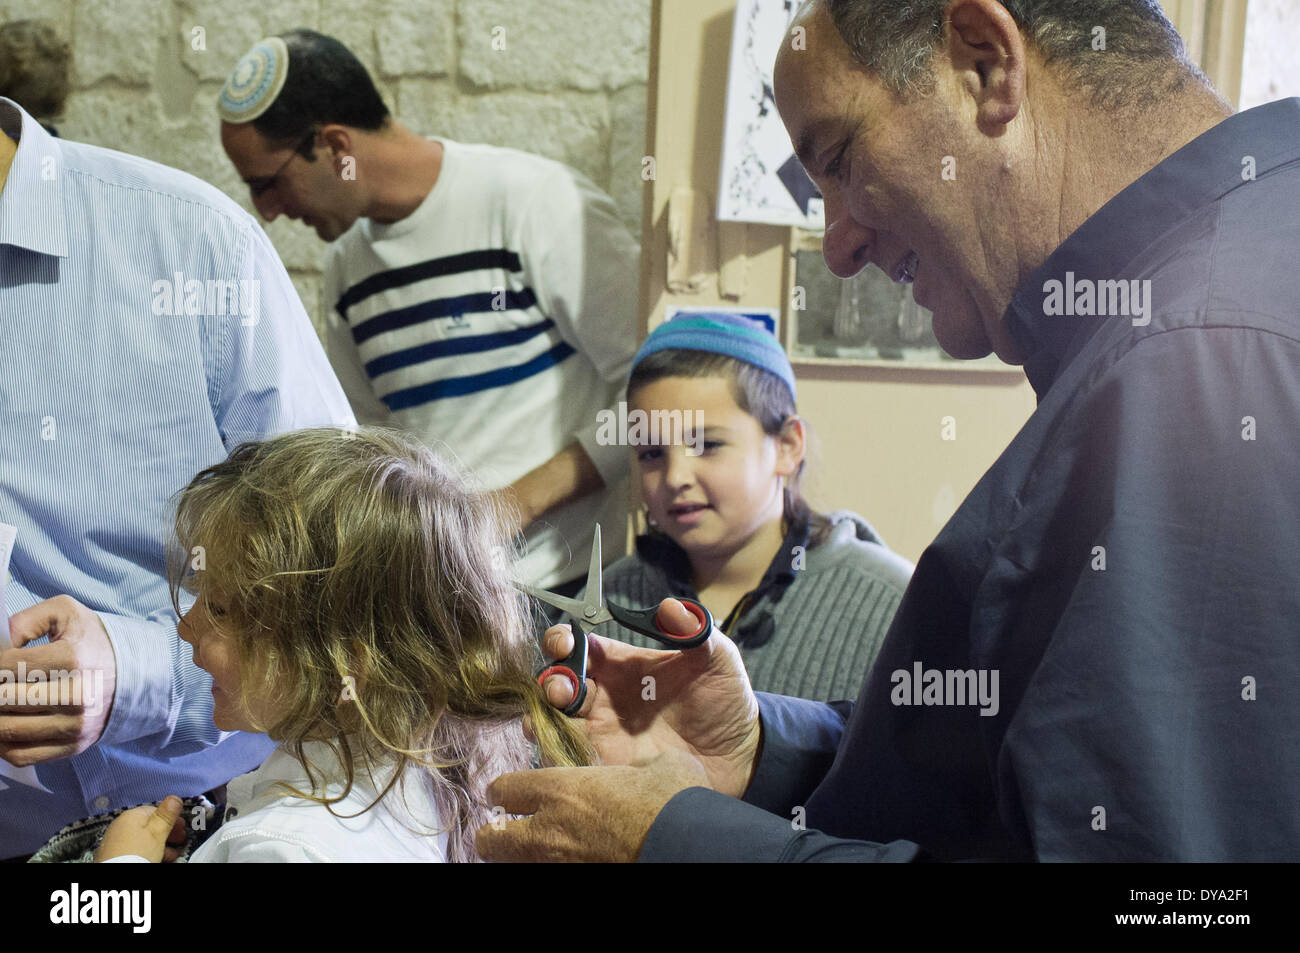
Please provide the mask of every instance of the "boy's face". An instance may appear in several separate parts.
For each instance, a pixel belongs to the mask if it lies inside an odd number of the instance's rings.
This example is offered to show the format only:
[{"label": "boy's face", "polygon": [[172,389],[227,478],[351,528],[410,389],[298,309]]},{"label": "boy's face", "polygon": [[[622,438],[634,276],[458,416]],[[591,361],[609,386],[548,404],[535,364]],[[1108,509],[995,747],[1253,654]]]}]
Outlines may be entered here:
[{"label": "boy's face", "polygon": [[688,431],[674,442],[670,427],[661,426],[658,443],[649,441],[634,448],[640,471],[642,493],[654,524],[694,557],[727,558],[742,548],[760,528],[783,515],[782,478],[795,473],[802,458],[802,445],[796,450],[764,433],[758,421],[735,404],[730,380],[725,377],[671,377],[643,385],[629,396],[629,430],[634,412],[639,410],[651,421],[655,411],[679,411]]},{"label": "boy's face", "polygon": [[254,730],[251,717],[241,701],[241,682],[239,664],[234,637],[217,627],[225,624],[226,610],[222,595],[209,591],[205,585],[201,594],[189,611],[181,618],[178,629],[179,636],[193,647],[193,658],[196,665],[209,673],[213,679],[213,723],[223,731]]}]

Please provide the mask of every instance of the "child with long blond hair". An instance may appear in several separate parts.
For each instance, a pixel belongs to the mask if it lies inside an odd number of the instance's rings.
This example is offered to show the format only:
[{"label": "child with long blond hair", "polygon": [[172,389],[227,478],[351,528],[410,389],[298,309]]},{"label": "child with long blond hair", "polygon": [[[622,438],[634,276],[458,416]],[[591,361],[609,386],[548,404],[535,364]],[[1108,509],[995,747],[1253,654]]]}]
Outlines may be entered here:
[{"label": "child with long blond hair", "polygon": [[[213,719],[218,728],[267,733],[280,746],[258,770],[229,782],[226,820],[189,861],[475,861],[474,831],[494,818],[484,790],[492,778],[529,767],[533,752],[521,729],[525,715],[544,764],[588,764],[592,753],[577,728],[548,704],[533,678],[537,654],[526,598],[512,586],[508,545],[489,495],[472,492],[450,464],[397,431],[365,428],[357,432],[323,429],[299,431],[237,448],[228,459],[199,473],[179,497],[170,575],[178,614],[181,588],[197,596],[179,627],[198,664],[213,675]],[[172,824],[158,821],[180,807],[171,797],[156,813],[150,806],[127,812],[109,827],[95,859],[162,860]]]}]

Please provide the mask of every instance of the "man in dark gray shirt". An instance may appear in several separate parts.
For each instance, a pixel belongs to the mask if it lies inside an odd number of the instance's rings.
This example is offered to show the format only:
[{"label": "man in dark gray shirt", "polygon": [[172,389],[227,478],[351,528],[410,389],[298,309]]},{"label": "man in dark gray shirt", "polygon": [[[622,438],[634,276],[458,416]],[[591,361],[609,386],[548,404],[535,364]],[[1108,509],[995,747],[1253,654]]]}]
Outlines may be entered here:
[{"label": "man in dark gray shirt", "polygon": [[[496,804],[531,818],[483,830],[479,843],[488,857],[677,860],[906,860],[914,857],[1065,860],[1300,860],[1300,428],[1300,100],[1286,100],[1235,115],[1191,67],[1155,0],[1081,0],[1067,4],[1011,0],[816,0],[802,11],[777,62],[776,98],[802,161],[827,198],[827,264],[843,277],[872,262],[914,285],[946,350],[961,358],[989,353],[1025,367],[1039,408],[923,555],[876,664],[854,707],[753,694],[723,638],[665,661],[596,639],[583,717],[606,767],[503,776],[492,788]],[[656,679],[655,701],[637,699],[638,676]],[[569,634],[552,629],[546,650],[562,656]]]}]

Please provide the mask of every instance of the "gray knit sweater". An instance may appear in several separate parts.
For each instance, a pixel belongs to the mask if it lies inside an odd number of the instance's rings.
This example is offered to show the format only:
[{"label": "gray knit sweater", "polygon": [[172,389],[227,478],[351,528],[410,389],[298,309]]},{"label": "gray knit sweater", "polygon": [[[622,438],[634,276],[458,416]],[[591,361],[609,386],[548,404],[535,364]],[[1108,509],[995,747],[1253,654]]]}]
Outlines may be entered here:
[{"label": "gray knit sweater", "polygon": [[[829,514],[834,526],[824,544],[801,552],[793,548],[805,543],[806,529],[796,528],[788,535],[758,588],[748,595],[732,620],[714,620],[739,646],[754,689],[817,700],[855,699],[893,618],[914,566],[887,548],[866,520],[846,510]],[[638,537],[636,552],[604,570],[605,599],[630,608],[647,608],[669,595],[695,597],[685,553],[665,537]],[[664,648],[660,644],[612,622],[600,626],[599,634],[645,647]]]}]

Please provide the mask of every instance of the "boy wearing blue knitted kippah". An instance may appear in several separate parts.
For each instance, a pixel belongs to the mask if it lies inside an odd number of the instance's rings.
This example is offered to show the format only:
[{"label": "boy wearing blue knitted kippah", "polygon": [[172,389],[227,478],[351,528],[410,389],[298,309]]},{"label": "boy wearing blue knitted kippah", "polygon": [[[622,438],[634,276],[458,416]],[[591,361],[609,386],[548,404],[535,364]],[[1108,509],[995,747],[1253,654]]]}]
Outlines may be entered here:
[{"label": "boy wearing blue knitted kippah", "polygon": [[[781,346],[769,332],[740,316],[717,314],[669,320],[650,334],[635,358],[627,390],[628,414],[641,420],[684,421],[684,429],[656,427],[630,430],[650,531],[637,539],[635,553],[607,569],[604,581],[605,596],[621,604],[650,606],[667,594],[695,597],[709,608],[722,631],[738,644],[755,689],[821,700],[855,698],[887,630],[914,567],[888,549],[866,521],[845,510],[826,515],[812,511],[799,492],[805,457],[806,425],[796,414],[794,373]],[[659,646],[615,623],[608,635],[645,647]]]}]

